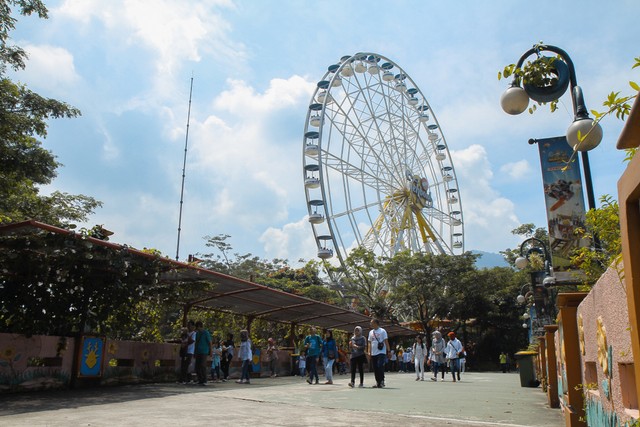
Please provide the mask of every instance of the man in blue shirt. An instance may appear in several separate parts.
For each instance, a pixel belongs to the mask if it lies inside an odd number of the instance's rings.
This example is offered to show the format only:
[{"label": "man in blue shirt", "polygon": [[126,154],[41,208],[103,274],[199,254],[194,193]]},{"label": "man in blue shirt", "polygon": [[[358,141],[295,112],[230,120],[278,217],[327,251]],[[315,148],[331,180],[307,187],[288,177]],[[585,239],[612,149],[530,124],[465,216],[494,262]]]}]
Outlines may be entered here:
[{"label": "man in blue shirt", "polygon": [[307,368],[309,372],[309,377],[306,381],[310,384],[312,384],[315,376],[315,384],[319,384],[319,379],[317,371],[317,361],[322,349],[322,340],[316,333],[316,327],[310,327],[310,335],[307,336],[304,341],[304,347],[307,353],[306,362]]},{"label": "man in blue shirt", "polygon": [[198,379],[198,384],[203,386],[206,385],[207,379],[207,357],[212,354],[212,339],[209,331],[204,329],[202,320],[196,323],[196,336],[195,347],[196,367],[196,371]]}]

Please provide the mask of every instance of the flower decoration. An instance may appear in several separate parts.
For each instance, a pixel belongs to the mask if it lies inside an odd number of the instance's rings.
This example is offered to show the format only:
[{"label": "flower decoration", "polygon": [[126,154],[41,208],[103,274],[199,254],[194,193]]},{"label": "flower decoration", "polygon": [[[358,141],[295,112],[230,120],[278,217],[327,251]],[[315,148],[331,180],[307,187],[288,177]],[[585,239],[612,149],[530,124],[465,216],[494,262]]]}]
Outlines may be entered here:
[{"label": "flower decoration", "polygon": [[110,354],[116,354],[118,350],[118,346],[116,342],[112,341],[110,341],[107,351]]},{"label": "flower decoration", "polygon": [[602,317],[600,315],[597,319],[597,342],[598,350],[597,354],[599,363],[603,370],[604,375],[608,377],[610,373],[608,350],[606,331],[603,321]]},{"label": "flower decoration", "polygon": [[581,354],[584,355],[586,354],[585,341],[583,318],[581,314],[580,313],[577,320],[578,326],[579,346]]}]

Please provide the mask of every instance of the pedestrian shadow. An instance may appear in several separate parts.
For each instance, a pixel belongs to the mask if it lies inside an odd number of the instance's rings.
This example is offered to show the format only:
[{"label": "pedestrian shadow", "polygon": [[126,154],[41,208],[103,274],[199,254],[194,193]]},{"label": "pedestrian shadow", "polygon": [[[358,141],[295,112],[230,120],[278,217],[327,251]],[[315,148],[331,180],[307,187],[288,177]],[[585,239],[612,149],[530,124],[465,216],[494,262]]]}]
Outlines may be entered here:
[{"label": "pedestrian shadow", "polygon": [[211,385],[203,386],[162,383],[158,384],[128,385],[82,389],[46,391],[36,391],[0,396],[0,417],[28,413],[64,409],[71,409],[104,404],[128,402],[145,399],[161,398],[190,393],[215,392],[224,388]]}]

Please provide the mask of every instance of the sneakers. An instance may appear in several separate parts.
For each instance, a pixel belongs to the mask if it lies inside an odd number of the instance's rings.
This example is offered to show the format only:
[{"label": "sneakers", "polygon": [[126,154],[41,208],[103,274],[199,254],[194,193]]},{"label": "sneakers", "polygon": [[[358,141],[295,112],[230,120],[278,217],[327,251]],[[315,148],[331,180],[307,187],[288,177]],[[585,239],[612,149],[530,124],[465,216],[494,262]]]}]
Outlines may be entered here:
[{"label": "sneakers", "polygon": [[435,382],[437,382],[437,377],[431,377],[430,379]]},{"label": "sneakers", "polygon": [[360,388],[364,388],[364,384],[361,383],[361,385],[360,383],[358,387]]},{"label": "sneakers", "polygon": [[424,378],[419,379],[422,381],[424,381]]},{"label": "sneakers", "polygon": [[316,380],[315,383],[317,386],[319,384],[319,380]]},{"label": "sneakers", "polygon": [[312,384],[312,380],[311,379],[307,379],[306,382],[311,385]]},{"label": "sneakers", "polygon": [[348,386],[351,388],[354,388],[354,383],[350,382],[349,384],[348,382]]},{"label": "sneakers", "polygon": [[375,384],[371,387],[374,388],[382,388],[377,384]]},{"label": "sneakers", "polygon": [[415,381],[419,381],[421,379],[418,377],[416,377]]},{"label": "sneakers", "polygon": [[236,383],[240,384],[244,384],[245,382],[245,380],[243,379],[239,379],[241,380],[236,380]]},{"label": "sneakers", "polygon": [[333,381],[331,380],[326,381],[324,384],[327,385],[332,385],[333,383]]}]

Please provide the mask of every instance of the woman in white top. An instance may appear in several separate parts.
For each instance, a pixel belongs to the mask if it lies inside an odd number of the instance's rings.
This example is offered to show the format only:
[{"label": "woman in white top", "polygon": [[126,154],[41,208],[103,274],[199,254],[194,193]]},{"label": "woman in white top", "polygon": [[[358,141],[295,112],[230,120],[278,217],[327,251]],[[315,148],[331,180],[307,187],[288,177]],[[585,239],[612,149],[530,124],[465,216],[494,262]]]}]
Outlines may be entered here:
[{"label": "woman in white top", "polygon": [[412,350],[414,360],[416,376],[416,381],[420,380],[424,381],[424,367],[428,349],[424,342],[422,335],[418,335],[416,338],[416,341],[413,346],[413,352]]}]

